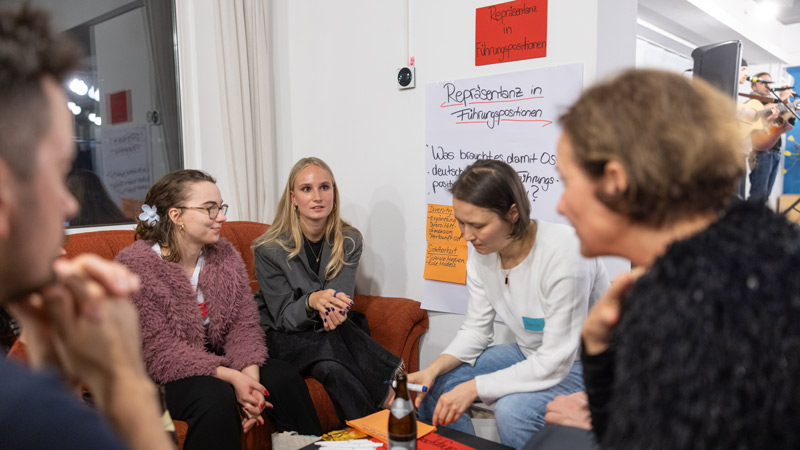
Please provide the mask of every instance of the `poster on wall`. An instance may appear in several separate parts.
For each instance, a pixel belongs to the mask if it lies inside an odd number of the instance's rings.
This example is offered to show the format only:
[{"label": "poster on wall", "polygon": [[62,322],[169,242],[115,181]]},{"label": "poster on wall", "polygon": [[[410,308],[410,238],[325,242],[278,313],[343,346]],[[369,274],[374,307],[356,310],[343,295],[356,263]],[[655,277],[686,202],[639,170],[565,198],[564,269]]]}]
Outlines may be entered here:
[{"label": "poster on wall", "polygon": [[556,145],[560,132],[557,119],[580,95],[583,84],[583,64],[572,64],[504,74],[434,83],[426,85],[426,181],[427,219],[426,230],[427,250],[425,258],[423,308],[442,312],[465,313],[467,304],[466,281],[466,260],[471,249],[463,239],[452,215],[452,199],[448,189],[467,165],[479,159],[495,159],[505,161],[515,168],[527,191],[532,207],[532,217],[552,222],[567,223],[555,210],[563,189],[556,170]]},{"label": "poster on wall", "polygon": [[107,95],[107,105],[109,121],[109,125],[115,125],[132,121],[132,111],[131,90],[125,90],[113,93]]},{"label": "poster on wall", "polygon": [[547,0],[516,0],[509,2],[489,6],[476,9],[475,65],[477,66],[536,58],[545,57],[547,48]]},{"label": "poster on wall", "polygon": [[143,201],[152,183],[151,176],[149,154],[150,154],[148,130],[148,126],[134,126],[120,129],[107,127],[103,129],[100,152],[102,156],[101,165],[101,171],[104,183],[113,201],[118,205],[124,204],[126,200]]}]

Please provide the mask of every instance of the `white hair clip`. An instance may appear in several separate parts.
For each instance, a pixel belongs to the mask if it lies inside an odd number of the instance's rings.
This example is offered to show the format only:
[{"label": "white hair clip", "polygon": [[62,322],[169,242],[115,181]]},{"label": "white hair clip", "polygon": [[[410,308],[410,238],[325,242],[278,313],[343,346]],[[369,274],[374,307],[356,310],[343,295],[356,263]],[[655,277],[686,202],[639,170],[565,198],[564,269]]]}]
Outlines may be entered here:
[{"label": "white hair clip", "polygon": [[150,206],[144,203],[142,206],[143,213],[138,216],[139,220],[144,221],[151,226],[155,225],[160,219],[159,215],[157,214],[157,210],[155,206]]}]

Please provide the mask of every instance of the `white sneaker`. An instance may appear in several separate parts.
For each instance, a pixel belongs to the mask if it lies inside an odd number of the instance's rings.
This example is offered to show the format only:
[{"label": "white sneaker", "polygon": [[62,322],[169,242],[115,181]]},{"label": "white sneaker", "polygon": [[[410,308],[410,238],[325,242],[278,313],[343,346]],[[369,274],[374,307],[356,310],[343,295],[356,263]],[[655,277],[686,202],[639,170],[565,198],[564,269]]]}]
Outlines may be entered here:
[{"label": "white sneaker", "polygon": [[273,450],[298,450],[321,439],[321,436],[305,435],[300,435],[295,431],[287,431],[285,432],[276,432],[272,434],[272,446]]}]

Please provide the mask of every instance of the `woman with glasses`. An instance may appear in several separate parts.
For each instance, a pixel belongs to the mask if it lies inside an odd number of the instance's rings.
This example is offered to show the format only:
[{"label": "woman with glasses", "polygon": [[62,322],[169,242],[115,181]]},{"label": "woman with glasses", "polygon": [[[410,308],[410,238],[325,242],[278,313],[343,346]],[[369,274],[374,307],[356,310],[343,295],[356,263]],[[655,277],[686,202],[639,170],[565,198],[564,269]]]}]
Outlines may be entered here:
[{"label": "woman with glasses", "polygon": [[291,170],[272,227],[254,243],[256,272],[260,288],[256,297],[272,357],[292,363],[303,375],[315,378],[323,385],[333,402],[340,419],[350,420],[372,413],[388,404],[392,390],[383,382],[392,378],[403,362],[370,338],[363,316],[351,311],[355,286],[355,276],[362,250],[363,241],[360,232],[341,219],[339,214],[340,202],[337,186],[331,170],[321,159],[310,157],[299,160]]},{"label": "woman with glasses", "polygon": [[240,448],[240,435],[256,425],[263,425],[262,413],[266,411],[280,431],[311,424],[300,431],[319,433],[319,426],[305,383],[289,364],[269,359],[244,263],[236,249],[220,236],[228,206],[224,204],[214,178],[200,170],[181,170],[166,175],[149,190],[137,222],[136,241],[118,254],[117,260],[128,267],[141,278],[142,289],[131,298],[139,313],[145,363],[151,379],[165,386],[167,408],[174,419],[186,421],[189,425],[184,449],[221,449]]}]

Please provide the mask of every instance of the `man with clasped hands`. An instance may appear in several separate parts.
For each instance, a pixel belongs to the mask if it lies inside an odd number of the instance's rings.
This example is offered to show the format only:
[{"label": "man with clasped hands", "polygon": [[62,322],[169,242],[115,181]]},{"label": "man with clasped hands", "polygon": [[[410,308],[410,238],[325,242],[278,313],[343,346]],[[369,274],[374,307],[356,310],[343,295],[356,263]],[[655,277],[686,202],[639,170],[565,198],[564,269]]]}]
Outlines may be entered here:
[{"label": "man with clasped hands", "polygon": [[[48,16],[25,5],[15,11],[0,10],[0,189],[0,306],[8,308],[21,324],[33,365],[42,371],[33,372],[0,358],[0,446],[7,448],[114,449],[119,448],[152,449],[173,448],[161,424],[157,390],[148,377],[141,358],[137,316],[127,297],[139,288],[139,280],[120,265],[87,255],[70,261],[58,260],[64,236],[63,224],[77,212],[77,203],[66,187],[65,180],[75,156],[72,118],[61,85],[64,77],[75,68],[79,56],[71,42],[50,32]],[[110,420],[113,430],[61,383],[50,370],[55,368],[69,382],[89,388],[100,411]]]}]

